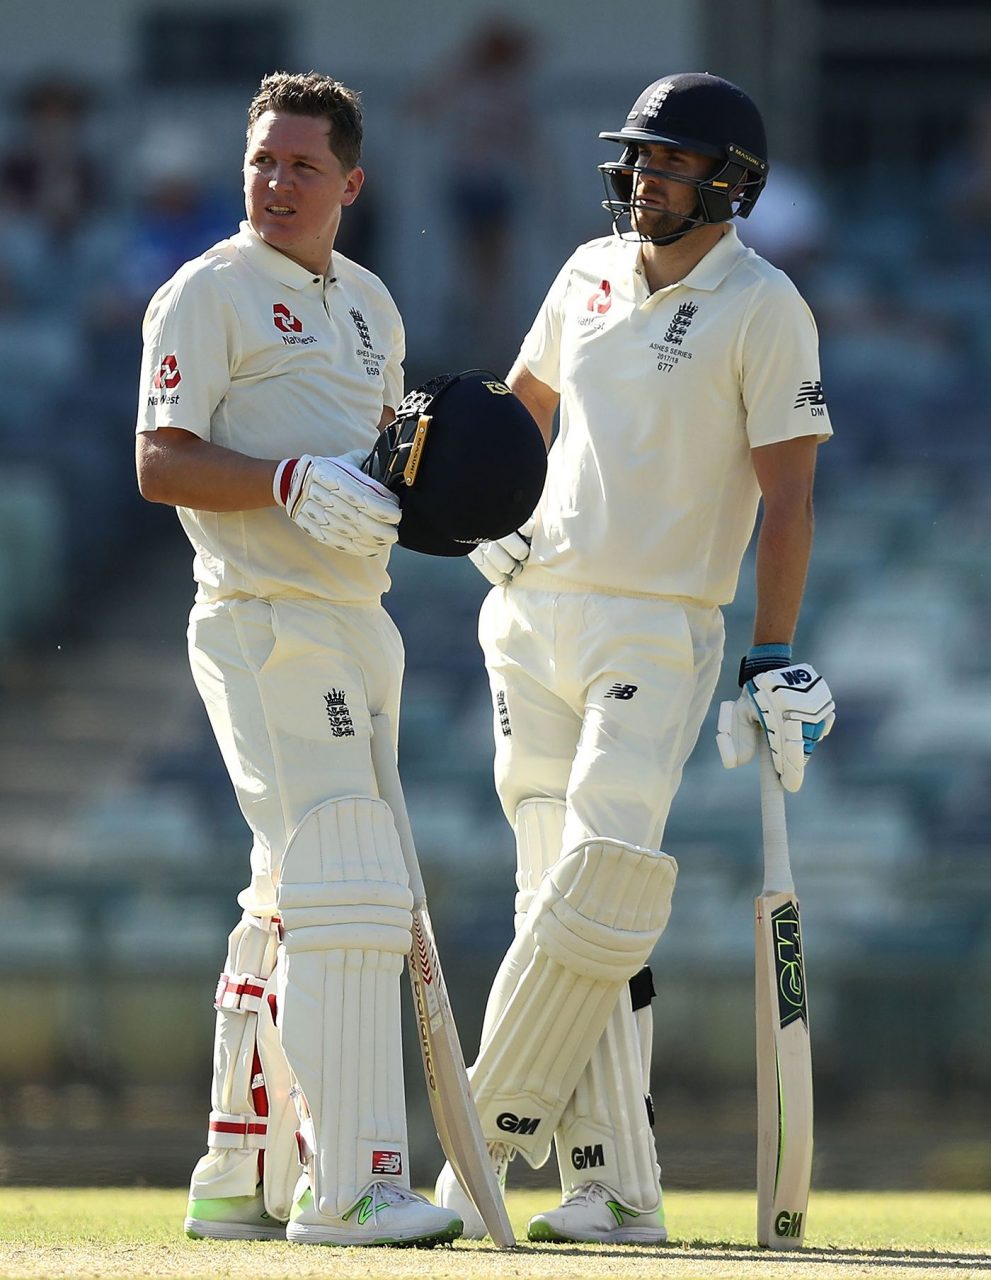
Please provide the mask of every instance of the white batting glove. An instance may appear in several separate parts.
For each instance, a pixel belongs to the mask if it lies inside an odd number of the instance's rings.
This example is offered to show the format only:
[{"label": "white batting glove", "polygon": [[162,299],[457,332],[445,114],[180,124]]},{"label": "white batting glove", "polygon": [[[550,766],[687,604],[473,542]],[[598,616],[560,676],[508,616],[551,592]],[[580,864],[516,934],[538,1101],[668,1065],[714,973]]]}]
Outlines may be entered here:
[{"label": "white batting glove", "polygon": [[276,500],[299,527],[320,543],[346,553],[363,557],[379,555],[397,541],[401,513],[397,496],[362,472],[356,464],[356,454],[333,458],[305,455],[297,459],[285,459],[277,468],[273,482],[273,490]]},{"label": "white batting glove", "polygon": [[482,542],[470,553],[468,557],[486,580],[494,585],[506,585],[521,571],[529,556],[534,522],[531,518],[518,530],[496,540]]},{"label": "white batting glove", "polygon": [[761,672],[747,680],[738,700],[722,702],[719,711],[716,740],[724,768],[734,768],[750,761],[756,750],[758,732],[766,732],[774,763],[784,788],[790,792],[798,792],[803,782],[805,765],[814,748],[830,731],[835,720],[835,705],[826,682],[812,667],[804,663]]}]

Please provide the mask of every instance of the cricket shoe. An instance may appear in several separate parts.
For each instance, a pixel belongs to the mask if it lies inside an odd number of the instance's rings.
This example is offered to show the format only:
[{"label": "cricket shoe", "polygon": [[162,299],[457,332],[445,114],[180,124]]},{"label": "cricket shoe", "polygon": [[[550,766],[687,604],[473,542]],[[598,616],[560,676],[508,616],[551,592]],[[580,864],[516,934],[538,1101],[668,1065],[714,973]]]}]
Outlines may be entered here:
[{"label": "cricket shoe", "polygon": [[[435,1199],[438,1204],[457,1213],[463,1222],[463,1235],[465,1239],[480,1240],[488,1236],[488,1229],[473,1202],[461,1186],[451,1165],[448,1161],[443,1167],[435,1185]],[[489,1143],[488,1149],[500,1191],[505,1196],[508,1166],[516,1152],[502,1143]]]},{"label": "cricket shoe", "polygon": [[593,1242],[625,1244],[662,1244],[667,1240],[662,1201],[655,1210],[638,1210],[628,1205],[610,1188],[600,1183],[590,1182],[581,1185],[568,1195],[557,1209],[535,1216],[529,1221],[527,1234],[530,1241]]},{"label": "cricket shoe", "polygon": [[370,1183],[350,1208],[337,1218],[323,1214],[315,1206],[311,1189],[307,1185],[293,1204],[285,1238],[294,1243],[348,1246],[410,1246],[429,1247],[452,1242],[463,1234],[462,1219],[450,1210],[432,1205],[423,1197],[396,1183],[380,1181]]},{"label": "cricket shoe", "polygon": [[273,1217],[266,1212],[263,1195],[260,1191],[252,1196],[189,1199],[184,1224],[185,1235],[193,1239],[246,1240],[286,1239],[286,1223]]}]

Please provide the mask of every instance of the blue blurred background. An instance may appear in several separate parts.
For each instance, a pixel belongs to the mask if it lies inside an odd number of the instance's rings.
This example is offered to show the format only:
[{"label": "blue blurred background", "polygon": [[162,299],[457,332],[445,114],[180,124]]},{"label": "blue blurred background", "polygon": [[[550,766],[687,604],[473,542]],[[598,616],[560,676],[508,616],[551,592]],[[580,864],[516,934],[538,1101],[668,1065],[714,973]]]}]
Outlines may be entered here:
[{"label": "blue blurred background", "polygon": [[[37,0],[5,9],[0,61],[0,644],[0,1181],[181,1184],[201,1149],[207,1114],[215,980],[246,872],[248,840],[184,661],[191,555],[173,513],[137,498],[132,460],[141,314],[152,291],[182,263],[234,229],[239,218],[244,109],[262,73],[280,67],[325,70],[364,91],[367,185],[344,225],[340,247],[384,277],[407,319],[408,383],[465,364],[505,371],[545,290],[575,243],[608,231],[595,164],[614,153],[595,135],[620,124],[641,87],[666,71],[709,69],[743,84],[764,108],[773,160],[769,186],[740,236],[792,275],[816,311],[835,439],[820,455],[817,543],[797,650],[827,675],[839,705],[837,725],[790,808],[794,864],[804,910],[818,1104],[817,1186],[991,1188],[991,579],[991,415],[991,17],[985,0],[741,0],[518,3],[288,0],[278,6],[198,0]],[[667,1186],[752,1186],[754,1103],[751,901],[760,880],[756,770],[722,771],[709,716],[664,839],[682,866],[671,923],[655,954],[655,1105]],[[514,850],[491,787],[491,708],[473,627],[485,585],[469,564],[396,553],[389,602],[409,651],[400,764],[468,1059],[475,1051],[485,992],[511,931]],[[439,1161],[412,1034],[406,1035],[414,1177],[431,1182]],[[717,699],[734,695],[736,659],[749,642],[753,588],[749,563],[728,619],[727,663]]]}]

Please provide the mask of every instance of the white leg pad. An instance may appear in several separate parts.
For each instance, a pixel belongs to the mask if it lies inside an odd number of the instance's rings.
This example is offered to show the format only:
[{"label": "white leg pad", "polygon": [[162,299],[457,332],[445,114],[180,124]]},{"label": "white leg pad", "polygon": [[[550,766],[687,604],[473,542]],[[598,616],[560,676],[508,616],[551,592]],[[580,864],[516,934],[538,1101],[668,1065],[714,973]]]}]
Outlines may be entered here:
[{"label": "white leg pad", "polygon": [[624,1202],[645,1212],[657,1209],[661,1200],[660,1173],[645,1100],[642,1061],[637,1015],[633,1012],[628,987],[621,993],[611,1016],[565,1108],[554,1136],[564,1198],[583,1182],[600,1181],[618,1193]]},{"label": "white leg pad", "polygon": [[287,1219],[298,1168],[294,1138],[295,1114],[290,1095],[290,1074],[274,1028],[275,966],[278,939],[274,922],[246,912],[230,935],[226,963],[214,998],[217,1012],[208,1150],[193,1170],[190,1193],[193,1198],[218,1198],[255,1195],[260,1181],[263,1186],[267,1211],[278,1219]]},{"label": "white leg pad", "polygon": [[489,1023],[472,1075],[472,1087],[486,1139],[513,1144],[535,1168],[548,1158],[553,1131],[626,982],[646,962],[668,919],[677,866],[668,855],[610,839],[590,839],[581,843],[546,872],[503,964],[510,976],[500,973],[496,983],[506,995],[502,1009]]},{"label": "white leg pad", "polygon": [[370,1180],[391,1181],[409,1187],[409,1176],[400,1020],[400,975],[412,941],[412,896],[392,813],[383,801],[369,797],[349,797],[322,804],[303,819],[292,836],[283,859],[278,899],[284,934],[278,960],[281,1041],[305,1102],[304,1151],[314,1202],[320,1213],[336,1217],[349,1209]]},{"label": "white leg pad", "polygon": [[[517,860],[515,911],[514,927],[518,933],[539,887],[543,876],[560,858],[566,808],[563,803],[555,800],[533,799],[522,802],[518,807],[515,816]],[[492,1027],[498,1019],[519,980],[519,972],[507,956],[497,973],[487,1001],[480,1042],[485,1043]]]}]

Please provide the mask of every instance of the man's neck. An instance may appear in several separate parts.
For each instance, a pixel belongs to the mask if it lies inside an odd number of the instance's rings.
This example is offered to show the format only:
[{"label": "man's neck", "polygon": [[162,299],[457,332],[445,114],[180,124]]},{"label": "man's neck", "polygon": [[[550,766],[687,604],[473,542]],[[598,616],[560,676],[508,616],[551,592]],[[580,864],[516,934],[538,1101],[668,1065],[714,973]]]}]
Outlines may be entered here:
[{"label": "man's neck", "polygon": [[651,293],[681,281],[698,264],[730,229],[728,222],[698,227],[670,245],[658,245],[647,242],[643,245],[641,254],[646,282]]}]

